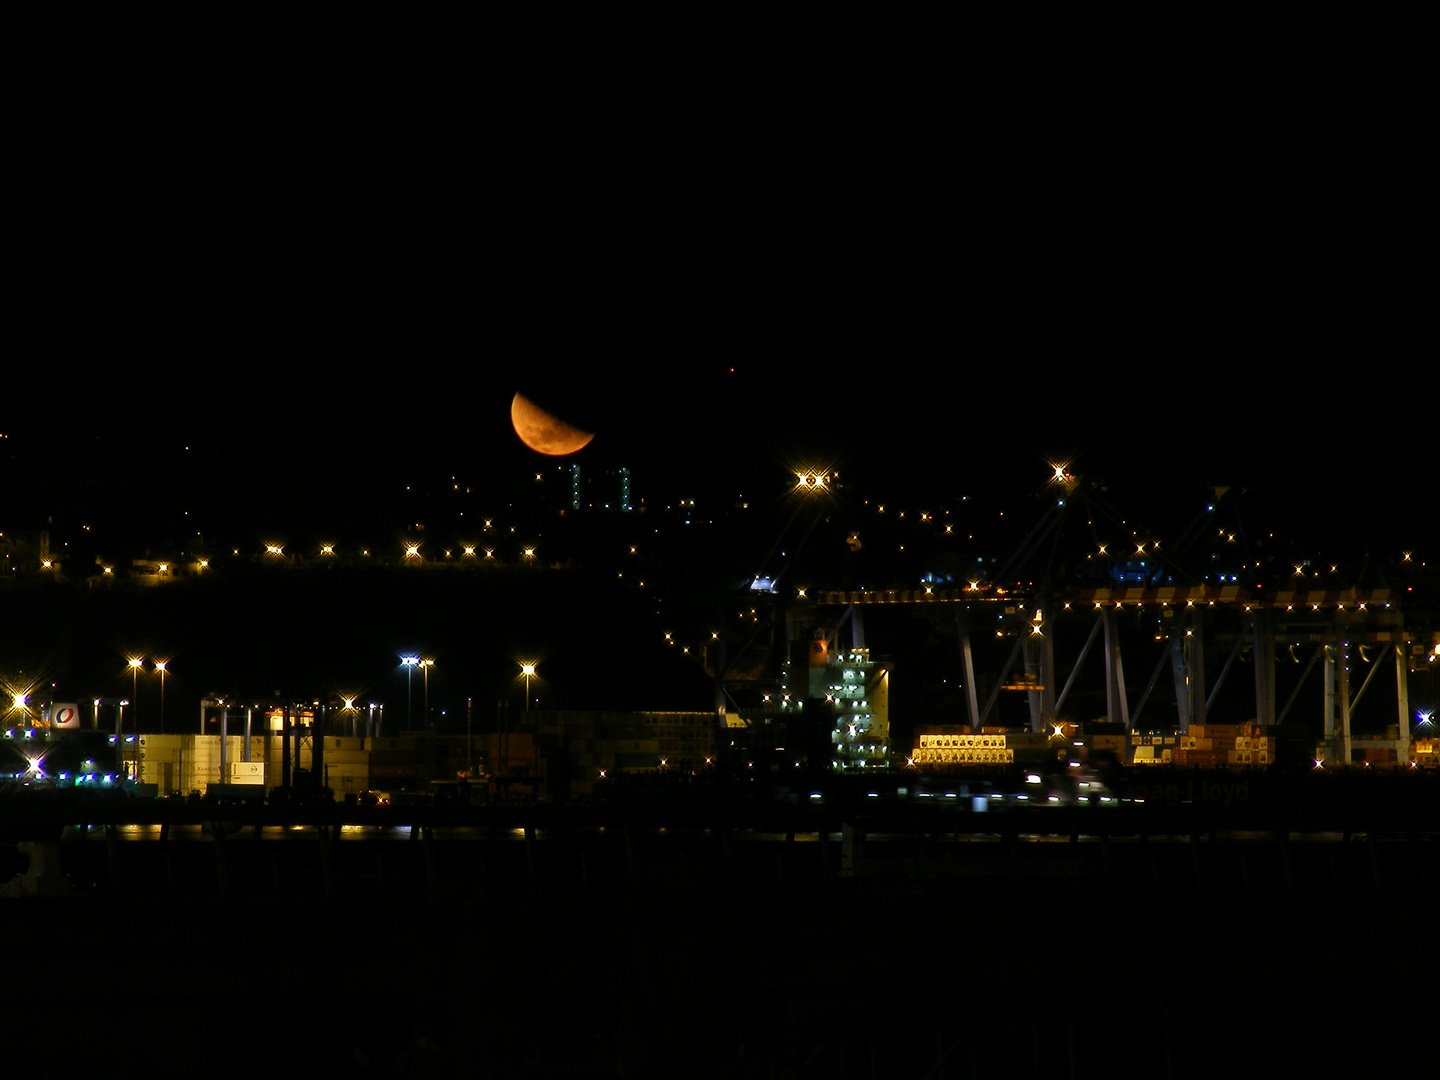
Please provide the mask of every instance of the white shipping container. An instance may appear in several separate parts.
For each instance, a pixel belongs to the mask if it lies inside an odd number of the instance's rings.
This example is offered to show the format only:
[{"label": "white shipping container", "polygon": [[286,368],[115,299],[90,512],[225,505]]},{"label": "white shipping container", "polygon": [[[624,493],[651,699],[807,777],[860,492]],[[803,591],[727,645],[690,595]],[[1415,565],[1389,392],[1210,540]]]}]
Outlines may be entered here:
[{"label": "white shipping container", "polygon": [[253,784],[264,785],[265,771],[264,762],[230,762],[230,784]]}]

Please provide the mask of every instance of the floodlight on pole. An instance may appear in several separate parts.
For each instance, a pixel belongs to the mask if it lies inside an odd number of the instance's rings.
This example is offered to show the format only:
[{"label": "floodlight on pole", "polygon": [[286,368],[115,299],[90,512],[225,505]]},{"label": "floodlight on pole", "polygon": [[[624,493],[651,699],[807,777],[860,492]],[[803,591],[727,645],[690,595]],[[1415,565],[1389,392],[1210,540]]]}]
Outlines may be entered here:
[{"label": "floodlight on pole", "polygon": [[420,660],[418,666],[422,669],[423,689],[423,715],[425,727],[428,729],[430,722],[430,718],[428,708],[428,672],[430,668],[434,666],[434,660],[429,658]]},{"label": "floodlight on pole", "polygon": [[531,679],[536,675],[536,664],[532,662],[521,663],[521,673],[525,680],[526,690],[526,694],[525,709],[528,714],[530,707],[530,687]]},{"label": "floodlight on pole", "polygon": [[155,670],[159,674],[161,681],[160,712],[160,730],[162,735],[164,732],[164,687],[168,661],[155,661]]},{"label": "floodlight on pole", "polygon": [[401,656],[401,663],[406,668],[407,680],[407,730],[411,730],[413,719],[413,700],[411,690],[412,677],[414,668],[419,664],[419,658],[415,656]]},{"label": "floodlight on pole", "polygon": [[128,659],[128,665],[132,671],[132,721],[136,722],[135,730],[138,734],[138,675],[143,667],[143,659],[137,657]]}]

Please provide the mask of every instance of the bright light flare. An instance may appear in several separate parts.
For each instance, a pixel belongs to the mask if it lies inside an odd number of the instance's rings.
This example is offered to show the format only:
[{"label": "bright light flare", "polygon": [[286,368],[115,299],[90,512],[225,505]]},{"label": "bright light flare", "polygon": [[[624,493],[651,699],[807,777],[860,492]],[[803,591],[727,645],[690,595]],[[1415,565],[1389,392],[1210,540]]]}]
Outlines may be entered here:
[{"label": "bright light flare", "polygon": [[1050,462],[1051,474],[1048,481],[1051,484],[1060,486],[1067,492],[1072,490],[1078,485],[1078,479],[1069,469],[1069,462],[1063,461],[1059,462]]}]

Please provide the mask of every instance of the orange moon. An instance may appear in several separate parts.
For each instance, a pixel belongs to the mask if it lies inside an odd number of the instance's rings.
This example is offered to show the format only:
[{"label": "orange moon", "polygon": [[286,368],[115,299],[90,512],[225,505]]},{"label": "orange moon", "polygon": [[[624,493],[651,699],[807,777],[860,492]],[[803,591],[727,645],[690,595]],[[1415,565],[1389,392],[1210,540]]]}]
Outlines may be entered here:
[{"label": "orange moon", "polygon": [[573,453],[583,448],[593,439],[593,434],[576,429],[542,409],[517,392],[512,400],[511,413],[513,426],[520,439],[531,449],[550,456],[559,456]]}]

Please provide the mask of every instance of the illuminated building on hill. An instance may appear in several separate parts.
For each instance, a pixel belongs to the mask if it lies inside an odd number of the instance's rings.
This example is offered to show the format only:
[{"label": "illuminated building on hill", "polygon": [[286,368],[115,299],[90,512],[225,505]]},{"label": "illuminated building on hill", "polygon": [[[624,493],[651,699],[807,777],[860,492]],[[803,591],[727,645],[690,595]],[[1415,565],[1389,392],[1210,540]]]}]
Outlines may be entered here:
[{"label": "illuminated building on hill", "polygon": [[570,463],[569,468],[570,490],[569,507],[574,510],[589,509],[626,513],[633,511],[630,483],[631,475],[628,467],[603,470],[598,478],[582,477],[582,469],[578,463]]},{"label": "illuminated building on hill", "polygon": [[0,571],[8,575],[32,574],[47,571],[58,575],[60,567],[58,558],[52,556],[49,531],[0,531]]}]

